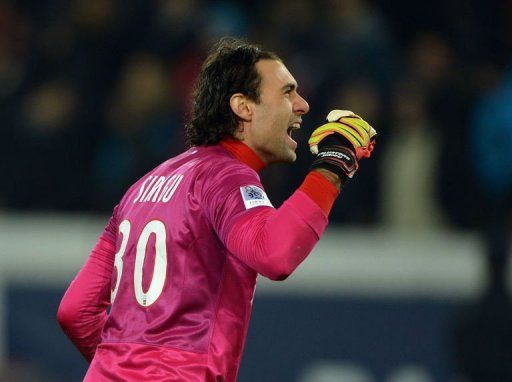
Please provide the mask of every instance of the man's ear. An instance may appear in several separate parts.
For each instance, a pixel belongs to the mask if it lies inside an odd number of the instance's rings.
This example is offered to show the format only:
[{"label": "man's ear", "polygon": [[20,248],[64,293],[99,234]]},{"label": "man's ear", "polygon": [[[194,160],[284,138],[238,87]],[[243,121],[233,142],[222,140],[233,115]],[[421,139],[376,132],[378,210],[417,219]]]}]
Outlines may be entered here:
[{"label": "man's ear", "polygon": [[252,120],[253,111],[252,106],[252,101],[247,98],[244,94],[240,93],[236,93],[231,96],[230,101],[230,106],[234,114],[239,117],[243,121],[248,121]]}]

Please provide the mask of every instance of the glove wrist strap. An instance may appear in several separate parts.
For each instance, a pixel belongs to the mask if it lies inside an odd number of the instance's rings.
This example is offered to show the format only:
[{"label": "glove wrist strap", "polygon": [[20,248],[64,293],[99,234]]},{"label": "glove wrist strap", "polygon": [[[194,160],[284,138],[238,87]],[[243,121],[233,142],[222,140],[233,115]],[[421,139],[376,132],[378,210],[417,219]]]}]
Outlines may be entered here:
[{"label": "glove wrist strap", "polygon": [[341,179],[343,183],[349,178],[353,178],[352,177],[358,168],[358,163],[354,152],[346,147],[339,145],[329,145],[321,148],[321,151],[316,156],[310,168],[324,168],[337,174]]}]

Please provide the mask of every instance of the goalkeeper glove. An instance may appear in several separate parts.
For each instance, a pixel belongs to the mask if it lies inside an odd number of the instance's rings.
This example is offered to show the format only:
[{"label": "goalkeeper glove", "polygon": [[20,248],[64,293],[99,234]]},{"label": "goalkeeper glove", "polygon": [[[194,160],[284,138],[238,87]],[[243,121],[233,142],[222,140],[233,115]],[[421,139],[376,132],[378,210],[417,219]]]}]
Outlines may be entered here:
[{"label": "goalkeeper glove", "polygon": [[310,168],[324,168],[337,174],[343,182],[348,178],[352,178],[359,166],[358,161],[362,158],[366,158],[370,157],[375,145],[374,137],[377,133],[375,129],[371,126],[359,116],[348,110],[332,110],[327,117],[327,123],[314,130],[308,142],[312,153],[316,156]]}]

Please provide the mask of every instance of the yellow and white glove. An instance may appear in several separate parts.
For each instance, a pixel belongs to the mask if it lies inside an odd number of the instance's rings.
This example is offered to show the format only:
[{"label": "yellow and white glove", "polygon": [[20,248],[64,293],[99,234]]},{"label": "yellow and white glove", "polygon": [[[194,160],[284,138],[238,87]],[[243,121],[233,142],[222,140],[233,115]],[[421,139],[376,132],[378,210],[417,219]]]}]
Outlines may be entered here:
[{"label": "yellow and white glove", "polygon": [[362,158],[369,158],[375,146],[375,137],[377,133],[375,129],[359,116],[348,110],[332,110],[327,116],[327,123],[314,130],[308,142],[312,153],[316,156],[312,164],[311,168],[324,168],[338,174],[344,182],[347,177],[351,179],[359,166],[359,160]]}]

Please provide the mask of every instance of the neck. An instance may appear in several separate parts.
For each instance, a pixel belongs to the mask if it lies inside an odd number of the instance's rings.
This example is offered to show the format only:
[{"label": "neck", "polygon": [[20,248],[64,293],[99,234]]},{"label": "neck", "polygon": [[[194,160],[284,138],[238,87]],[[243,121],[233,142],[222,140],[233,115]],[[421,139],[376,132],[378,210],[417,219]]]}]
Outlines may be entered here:
[{"label": "neck", "polygon": [[260,172],[265,166],[265,164],[259,156],[248,146],[242,142],[233,138],[229,137],[230,138],[224,138],[220,143],[223,147],[239,160],[247,165],[257,172]]}]

